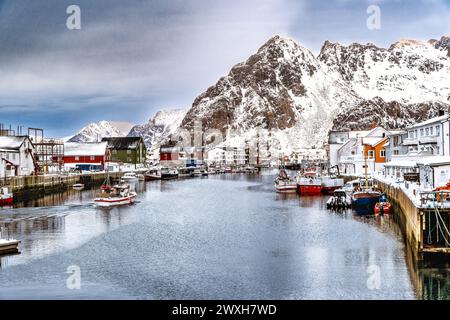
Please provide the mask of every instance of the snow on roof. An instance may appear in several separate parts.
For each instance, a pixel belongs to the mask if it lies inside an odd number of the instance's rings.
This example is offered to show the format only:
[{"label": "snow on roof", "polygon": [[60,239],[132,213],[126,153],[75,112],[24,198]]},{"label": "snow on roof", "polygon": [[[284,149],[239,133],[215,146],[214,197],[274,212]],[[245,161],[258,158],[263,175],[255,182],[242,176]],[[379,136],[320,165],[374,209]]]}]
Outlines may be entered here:
[{"label": "snow on roof", "polygon": [[450,156],[428,156],[430,157],[425,157],[417,161],[417,164],[422,165],[437,166],[441,165],[445,165],[450,164]]},{"label": "snow on roof", "polygon": [[393,161],[385,163],[384,166],[387,167],[410,167],[412,168],[417,166],[417,162],[416,161],[406,160],[396,160],[398,161]]},{"label": "snow on roof", "polygon": [[386,139],[387,138],[379,137],[366,137],[364,138],[363,139],[363,144],[367,144],[373,147],[377,145]]},{"label": "snow on roof", "polygon": [[0,136],[0,149],[4,149],[8,150],[15,149],[19,149],[20,147],[23,143],[26,137],[22,136]]},{"label": "snow on roof", "polygon": [[428,125],[446,120],[449,118],[449,115],[442,115],[444,116],[440,116],[432,118],[422,122],[416,124],[410,127],[407,128],[410,129],[411,129],[420,127]]},{"label": "snow on roof", "polygon": [[64,144],[64,156],[100,156],[105,155],[106,152],[107,142],[82,143],[69,143],[69,142]]}]

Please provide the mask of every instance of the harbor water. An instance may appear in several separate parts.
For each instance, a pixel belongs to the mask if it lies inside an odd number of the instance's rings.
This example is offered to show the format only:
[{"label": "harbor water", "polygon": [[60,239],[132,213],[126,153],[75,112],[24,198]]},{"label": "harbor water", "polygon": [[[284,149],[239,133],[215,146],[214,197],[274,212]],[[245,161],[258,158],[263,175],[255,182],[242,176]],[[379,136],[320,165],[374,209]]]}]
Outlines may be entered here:
[{"label": "harbor water", "polygon": [[20,254],[0,257],[0,299],[254,299],[450,299],[450,276],[447,270],[417,270],[410,258],[394,216],[361,217],[351,211],[335,212],[326,209],[327,196],[301,197],[297,195],[277,194],[274,190],[275,171],[266,171],[259,175],[229,174],[182,180],[145,182],[137,182],[138,199],[134,205],[110,209],[98,209],[92,203],[96,190],[71,191],[24,203],[18,203],[15,208],[0,209],[0,224],[8,227],[12,236],[21,241]]}]

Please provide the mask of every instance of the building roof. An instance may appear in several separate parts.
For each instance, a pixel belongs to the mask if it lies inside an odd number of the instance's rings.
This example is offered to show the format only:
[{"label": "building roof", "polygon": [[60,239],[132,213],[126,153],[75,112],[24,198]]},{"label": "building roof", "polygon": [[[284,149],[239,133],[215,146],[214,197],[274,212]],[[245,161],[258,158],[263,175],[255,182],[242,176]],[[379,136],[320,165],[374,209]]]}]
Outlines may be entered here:
[{"label": "building roof", "polygon": [[446,165],[450,165],[450,156],[431,156],[427,157],[424,157],[424,158],[417,161],[417,164],[420,165],[437,166]]},{"label": "building roof", "polygon": [[137,149],[139,145],[139,143],[143,141],[142,137],[113,137],[111,138],[104,138],[103,137],[102,142],[107,142],[108,144],[108,148],[113,149],[121,150],[132,149]]},{"label": "building roof", "polygon": [[107,142],[80,143],[70,143],[68,142],[64,144],[64,156],[102,156],[106,154]]},{"label": "building roof", "polygon": [[388,162],[383,165],[386,167],[404,167],[413,168],[417,166],[417,162],[416,161],[408,160],[398,160],[394,161]]},{"label": "building roof", "polygon": [[21,145],[23,144],[24,140],[29,138],[26,136],[0,136],[0,149],[7,150],[16,150],[20,149]]},{"label": "building roof", "polygon": [[449,115],[442,115],[444,116],[440,116],[432,118],[422,122],[416,124],[407,128],[408,129],[412,129],[428,125],[435,123],[439,123],[448,119],[449,117]]},{"label": "building roof", "polygon": [[385,137],[365,137],[364,139],[363,137],[362,143],[366,145],[370,145],[370,146],[374,147],[383,142],[388,138]]}]

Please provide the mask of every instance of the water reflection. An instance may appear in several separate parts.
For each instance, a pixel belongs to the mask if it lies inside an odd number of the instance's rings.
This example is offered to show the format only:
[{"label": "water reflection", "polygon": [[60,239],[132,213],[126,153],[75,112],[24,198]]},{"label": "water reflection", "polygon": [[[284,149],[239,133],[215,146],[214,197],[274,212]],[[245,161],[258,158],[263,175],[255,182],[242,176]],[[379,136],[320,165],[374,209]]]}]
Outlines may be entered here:
[{"label": "water reflection", "polygon": [[[58,291],[58,283],[64,283],[64,276],[57,267],[77,262],[85,271],[85,278],[96,287],[82,293],[92,297],[112,297],[114,292],[123,291],[135,298],[270,298],[297,299],[408,299],[412,298],[437,299],[448,299],[449,271],[415,269],[405,249],[401,233],[394,216],[357,216],[351,210],[337,211],[326,211],[326,197],[300,197],[294,194],[276,194],[273,188],[274,175],[228,175],[178,181],[156,181],[134,185],[139,194],[136,205],[99,210],[92,205],[95,189],[79,191],[71,190],[59,196],[49,196],[32,203],[38,207],[26,208],[24,203],[0,212],[0,223],[8,226],[15,237],[22,241],[21,255],[0,257],[0,281],[5,287],[5,297],[28,297],[24,286],[33,287],[33,270],[46,270],[48,279],[35,282],[38,289],[45,283],[51,298],[56,291],[60,297],[67,297],[70,293]],[[380,266],[382,279],[380,291],[367,289],[367,268],[372,265]]]}]

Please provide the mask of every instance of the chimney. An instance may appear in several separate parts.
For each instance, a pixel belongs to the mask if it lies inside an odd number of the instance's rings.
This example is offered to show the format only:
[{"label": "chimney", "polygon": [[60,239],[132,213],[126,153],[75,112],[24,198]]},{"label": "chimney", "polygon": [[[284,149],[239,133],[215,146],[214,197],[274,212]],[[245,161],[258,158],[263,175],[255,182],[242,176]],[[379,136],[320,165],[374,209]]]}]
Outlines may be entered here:
[{"label": "chimney", "polygon": [[371,126],[371,129],[375,129],[377,127],[377,123],[374,121]]}]

